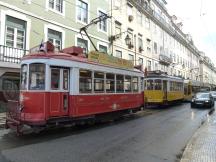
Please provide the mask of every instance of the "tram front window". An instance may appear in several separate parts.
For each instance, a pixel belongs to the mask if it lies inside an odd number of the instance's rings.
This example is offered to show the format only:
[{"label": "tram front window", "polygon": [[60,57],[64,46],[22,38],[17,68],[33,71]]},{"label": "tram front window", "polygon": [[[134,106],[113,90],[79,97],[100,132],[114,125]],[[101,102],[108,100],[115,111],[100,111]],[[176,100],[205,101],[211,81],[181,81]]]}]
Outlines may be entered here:
[{"label": "tram front window", "polygon": [[155,90],[161,90],[162,88],[162,84],[161,80],[157,79],[155,81]]},{"label": "tram front window", "polygon": [[20,82],[21,88],[20,86],[21,90],[26,90],[27,88],[27,65],[25,64],[21,66],[21,84]]},{"label": "tram front window", "polygon": [[29,69],[29,89],[32,90],[44,90],[45,88],[45,65],[40,63],[33,63],[35,64],[30,64]]},{"label": "tram front window", "polygon": [[153,90],[153,86],[154,88],[153,84],[153,80],[147,80],[147,81],[146,85],[147,83],[146,87],[147,85],[147,90]]}]

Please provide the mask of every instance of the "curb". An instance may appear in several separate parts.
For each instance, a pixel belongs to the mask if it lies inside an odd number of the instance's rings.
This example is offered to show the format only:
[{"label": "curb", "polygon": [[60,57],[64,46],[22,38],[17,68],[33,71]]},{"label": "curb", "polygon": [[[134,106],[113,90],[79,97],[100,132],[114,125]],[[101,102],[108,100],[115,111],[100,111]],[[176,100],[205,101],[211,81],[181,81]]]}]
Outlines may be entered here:
[{"label": "curb", "polygon": [[[188,152],[191,152],[191,146],[192,146],[194,141],[193,140],[199,133],[199,132],[206,124],[207,119],[204,120],[206,121],[201,121],[200,125],[196,131],[193,135],[189,140],[189,141],[185,147],[184,152],[183,150],[182,156],[179,161],[180,162],[189,162],[190,159],[186,156]],[[208,115],[212,115],[214,113],[215,109],[213,108],[209,110]]]}]

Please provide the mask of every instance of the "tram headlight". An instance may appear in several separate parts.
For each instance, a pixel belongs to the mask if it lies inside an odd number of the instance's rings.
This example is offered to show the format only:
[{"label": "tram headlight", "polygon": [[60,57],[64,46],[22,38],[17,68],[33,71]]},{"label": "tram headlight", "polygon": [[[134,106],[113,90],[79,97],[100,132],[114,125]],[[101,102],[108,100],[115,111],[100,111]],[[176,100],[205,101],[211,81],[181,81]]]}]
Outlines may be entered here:
[{"label": "tram headlight", "polygon": [[191,102],[194,102],[196,100],[192,99]]},{"label": "tram headlight", "polygon": [[204,101],[207,103],[211,101],[208,100]]}]

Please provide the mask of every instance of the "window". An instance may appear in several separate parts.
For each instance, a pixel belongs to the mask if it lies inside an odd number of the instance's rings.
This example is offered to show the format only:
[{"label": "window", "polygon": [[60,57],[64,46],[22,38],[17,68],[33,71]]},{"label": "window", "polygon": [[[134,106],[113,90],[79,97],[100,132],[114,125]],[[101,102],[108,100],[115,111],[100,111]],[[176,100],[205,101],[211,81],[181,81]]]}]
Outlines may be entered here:
[{"label": "window", "polygon": [[110,73],[107,73],[106,76],[106,87],[105,85],[106,89],[106,92],[109,93],[115,92],[115,75]]},{"label": "window", "polygon": [[79,84],[79,89],[80,93],[91,93],[92,91],[92,72],[88,70],[84,70],[80,69],[80,73]]},{"label": "window", "polygon": [[104,92],[104,73],[100,72],[94,72],[94,92],[98,93],[99,92]]},{"label": "window", "polygon": [[78,0],[77,9],[77,19],[82,22],[85,23],[89,22],[88,21],[88,4],[80,0]]},{"label": "window", "polygon": [[157,90],[161,90],[162,88],[162,84],[161,80],[157,79],[154,81],[155,85],[154,83],[155,87],[154,89]]},{"label": "window", "polygon": [[151,52],[151,48],[149,47],[147,47],[147,53],[150,54]]},{"label": "window", "polygon": [[51,89],[54,90],[59,90],[60,88],[60,69],[53,69],[55,68],[51,69]]},{"label": "window", "polygon": [[153,90],[153,80],[147,80],[146,85],[146,89],[149,90]]},{"label": "window", "polygon": [[62,49],[62,33],[51,29],[48,29],[48,40],[53,43],[53,44],[58,51]]},{"label": "window", "polygon": [[151,71],[151,61],[147,61],[147,70],[150,71]]},{"label": "window", "polygon": [[141,25],[142,25],[142,16],[141,12],[137,11],[137,23]]},{"label": "window", "polygon": [[141,36],[139,36],[138,39],[139,52],[142,52],[144,48],[143,47],[143,41]]},{"label": "window", "polygon": [[121,58],[122,58],[122,52],[117,50],[116,51],[116,57]]},{"label": "window", "polygon": [[25,49],[25,45],[26,39],[25,41],[26,29],[26,22],[22,20],[9,16],[6,16],[6,35],[5,42],[6,46],[15,48],[24,49]]},{"label": "window", "polygon": [[139,65],[143,65],[143,58],[139,58],[138,61]]},{"label": "window", "polygon": [[[6,92],[5,95],[7,96],[4,96],[8,99],[13,100],[18,100],[19,98],[19,78],[6,78],[8,77],[4,78],[3,76],[2,81],[2,89],[4,93],[4,91]],[[7,93],[8,92],[10,93]]]},{"label": "window", "polygon": [[68,90],[69,84],[69,79],[68,81],[69,74],[69,70],[65,69],[63,71],[63,88],[64,90]]},{"label": "window", "polygon": [[138,77],[133,77],[132,80],[132,86],[133,92],[138,92]]},{"label": "window", "polygon": [[154,53],[157,54],[157,44],[158,43],[154,42]]},{"label": "window", "polygon": [[121,38],[121,33],[120,35],[121,31],[121,22],[120,24],[117,20],[115,23],[115,32],[116,38]]},{"label": "window", "polygon": [[25,64],[21,66],[21,90],[26,90],[27,88],[27,70],[28,72],[27,65]]},{"label": "window", "polygon": [[144,3],[145,4],[143,4],[145,9],[149,8],[148,7],[148,4],[145,0]]},{"label": "window", "polygon": [[174,82],[171,81],[170,84],[170,91],[174,91]]},{"label": "window", "polygon": [[131,90],[131,76],[125,76],[124,83],[124,88],[125,92],[131,92],[132,88]]},{"label": "window", "polygon": [[83,51],[86,55],[88,52],[88,41],[81,38],[77,38],[77,46],[81,47],[82,49],[83,47]]},{"label": "window", "polygon": [[150,29],[150,19],[146,17],[145,20],[146,29]]},{"label": "window", "polygon": [[124,76],[122,75],[116,75],[116,92],[119,93],[124,92]]},{"label": "window", "polygon": [[57,11],[61,13],[63,12],[63,0],[49,0],[49,8],[50,8]]},{"label": "window", "polygon": [[45,66],[46,65],[37,63],[35,64],[30,64],[29,69],[29,89],[32,90],[44,90],[45,88]]},{"label": "window", "polygon": [[107,46],[99,45],[99,51],[107,54],[108,52]]},{"label": "window", "polygon": [[[105,32],[107,32],[107,19],[103,19],[105,20],[99,22],[99,29]],[[99,10],[99,15],[101,19],[102,19],[107,16],[106,14],[100,11]]]},{"label": "window", "polygon": [[159,70],[158,63],[155,63],[155,70]]}]

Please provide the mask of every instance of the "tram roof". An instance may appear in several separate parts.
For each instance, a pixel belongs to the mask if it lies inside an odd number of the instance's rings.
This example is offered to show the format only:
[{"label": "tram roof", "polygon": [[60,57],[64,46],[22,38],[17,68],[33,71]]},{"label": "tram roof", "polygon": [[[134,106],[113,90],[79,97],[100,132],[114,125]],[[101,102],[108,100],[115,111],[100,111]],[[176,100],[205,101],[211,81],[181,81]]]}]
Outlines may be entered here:
[{"label": "tram roof", "polygon": [[[74,61],[89,64],[97,65],[111,68],[124,70],[136,72],[140,73],[144,73],[144,72],[140,70],[135,68],[131,69],[123,68],[110,65],[102,64],[96,62],[90,61],[89,61],[87,57],[79,56],[75,56],[67,53],[59,52],[34,52],[36,53],[31,53],[27,55],[22,58],[22,61],[28,60],[45,59],[59,59],[61,60]],[[58,66],[57,64],[56,66]]]},{"label": "tram roof", "polygon": [[156,79],[162,78],[166,78],[178,80],[185,80],[181,77],[175,76],[171,76],[164,73],[152,73],[148,74],[145,78],[149,79],[150,78],[155,79],[158,78]]}]

